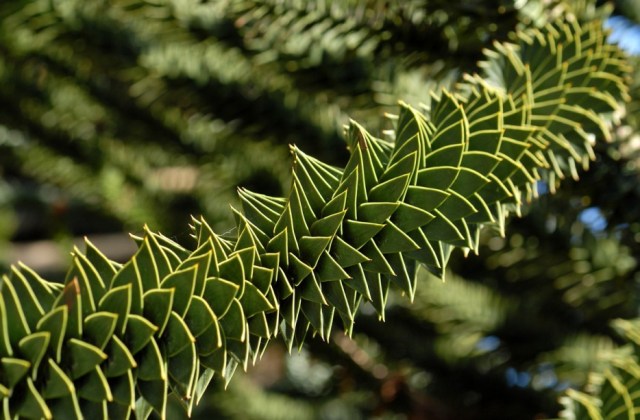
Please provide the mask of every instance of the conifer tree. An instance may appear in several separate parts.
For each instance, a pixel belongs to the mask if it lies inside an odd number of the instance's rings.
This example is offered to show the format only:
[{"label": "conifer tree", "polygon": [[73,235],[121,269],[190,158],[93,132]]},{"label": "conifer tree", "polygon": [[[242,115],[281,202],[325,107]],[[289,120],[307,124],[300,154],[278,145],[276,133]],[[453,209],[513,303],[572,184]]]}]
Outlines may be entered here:
[{"label": "conifer tree", "polygon": [[[0,386],[4,417],[94,417],[215,415],[233,418],[348,418],[402,415],[417,418],[532,418],[537,415],[597,418],[596,412],[632,413],[638,364],[632,343],[637,343],[636,251],[640,229],[636,210],[638,77],[627,94],[628,58],[607,42],[600,26],[613,10],[590,1],[321,1],[86,1],[12,0],[0,5],[0,138],[5,227],[4,236],[22,239],[123,229],[136,232],[137,254],[115,263],[90,243],[75,251],[59,283],[23,266],[7,267],[0,292]],[[258,361],[248,375],[231,377],[238,366],[247,368]],[[619,11],[634,19],[628,2]],[[622,101],[632,99],[622,117]]]}]

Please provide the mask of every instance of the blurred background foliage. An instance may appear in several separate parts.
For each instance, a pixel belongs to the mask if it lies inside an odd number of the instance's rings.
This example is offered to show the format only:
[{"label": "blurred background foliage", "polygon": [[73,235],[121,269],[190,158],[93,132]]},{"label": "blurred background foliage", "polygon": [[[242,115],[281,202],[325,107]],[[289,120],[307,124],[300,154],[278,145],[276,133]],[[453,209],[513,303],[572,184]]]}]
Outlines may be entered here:
[{"label": "blurred background foliage", "polygon": [[[314,338],[298,354],[290,355],[276,342],[258,365],[233,380],[226,391],[217,383],[193,416],[238,419],[354,419],[358,418],[455,419],[531,419],[557,416],[561,408],[558,398],[567,388],[583,389],[591,373],[603,370],[625,342],[612,326],[613,319],[637,317],[640,288],[637,259],[640,254],[640,50],[640,5],[634,0],[597,5],[591,0],[254,0],[5,0],[0,3],[0,243],[4,267],[21,258],[51,278],[61,278],[69,245],[80,235],[90,235],[111,258],[125,258],[132,248],[122,232],[140,232],[144,224],[187,244],[189,215],[203,215],[219,232],[228,229],[237,186],[279,196],[289,183],[289,143],[331,164],[342,165],[348,155],[340,133],[350,117],[380,135],[391,125],[383,115],[395,112],[397,100],[428,105],[430,90],[453,85],[464,73],[473,72],[484,48],[519,27],[540,26],[552,19],[604,19],[613,32],[611,40],[627,50],[635,67],[631,100],[612,143],[597,142],[597,159],[579,182],[567,179],[555,195],[541,182],[541,197],[507,225],[507,237],[485,231],[479,256],[454,254],[445,284],[422,271],[415,303],[392,294],[384,325],[367,306],[359,313],[353,341],[337,333],[328,344]],[[169,418],[185,416],[177,404]]]}]

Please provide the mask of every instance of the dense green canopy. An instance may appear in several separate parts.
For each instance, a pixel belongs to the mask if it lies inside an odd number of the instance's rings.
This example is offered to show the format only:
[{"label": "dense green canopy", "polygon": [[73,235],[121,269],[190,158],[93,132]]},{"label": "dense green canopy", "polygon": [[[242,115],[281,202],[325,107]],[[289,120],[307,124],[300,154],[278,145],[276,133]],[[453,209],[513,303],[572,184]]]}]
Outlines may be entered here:
[{"label": "dense green canopy", "polygon": [[[74,248],[65,273],[39,273],[21,264],[7,267],[0,290],[0,389],[4,417],[139,417],[176,415],[171,401],[181,403],[185,413],[264,418],[272,416],[347,418],[402,414],[424,418],[515,418],[558,415],[560,397],[567,417],[634,416],[639,361],[630,342],[640,345],[636,320],[611,320],[636,316],[637,182],[637,86],[628,57],[607,41],[601,25],[612,11],[587,1],[394,2],[378,1],[90,1],[13,0],[0,5],[0,137],[4,236],[15,241],[130,229],[135,231],[136,254],[116,262],[87,240],[83,249]],[[258,387],[257,373],[230,380],[238,366],[247,369],[263,357],[278,360],[279,343],[301,352]]]}]

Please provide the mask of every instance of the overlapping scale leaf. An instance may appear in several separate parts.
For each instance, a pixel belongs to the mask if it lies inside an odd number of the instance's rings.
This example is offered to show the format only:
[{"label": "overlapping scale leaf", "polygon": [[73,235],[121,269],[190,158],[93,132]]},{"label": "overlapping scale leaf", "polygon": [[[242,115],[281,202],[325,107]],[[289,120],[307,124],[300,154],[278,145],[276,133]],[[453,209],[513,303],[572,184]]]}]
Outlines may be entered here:
[{"label": "overlapping scale leaf", "polygon": [[612,356],[610,362],[610,367],[603,372],[591,372],[589,382],[589,393],[571,389],[562,397],[560,402],[564,405],[564,409],[561,413],[562,418],[568,419],[585,420],[610,419],[636,419],[640,413],[640,366],[638,356],[638,345],[640,345],[640,327],[637,320],[615,320],[614,325],[621,333],[627,342],[633,345],[628,351],[620,351]]},{"label": "overlapping scale leaf", "polygon": [[[369,301],[383,319],[390,285],[394,285],[412,299],[415,292],[417,263],[442,276],[450,254],[454,248],[476,249],[479,230],[488,224],[503,229],[505,217],[534,195],[536,184],[548,170],[560,177],[574,173],[592,157],[591,136],[608,137],[608,128],[601,114],[612,111],[625,95],[623,58],[615,47],[606,45],[598,23],[579,26],[571,22],[518,34],[516,44],[500,44],[487,54],[483,76],[469,76],[457,91],[434,94],[430,110],[424,113],[402,102],[395,123],[395,139],[391,142],[380,139],[352,120],[345,131],[350,158],[344,169],[332,167],[292,146],[293,166],[291,189],[286,198],[272,197],[240,189],[242,210],[233,209],[237,226],[223,236],[215,233],[204,219],[193,219],[194,250],[186,249],[163,235],[147,230],[135,239],[139,250],[124,264],[113,263],[88,241],[84,251],[76,249],[64,284],[49,283],[22,265],[3,276],[0,289],[0,392],[5,416],[33,418],[101,418],[146,417],[153,411],[165,417],[168,392],[175,392],[189,414],[213,378],[228,382],[236,369],[257,361],[271,339],[281,333],[290,348],[302,345],[308,333],[329,339],[337,317],[349,334],[360,302]],[[611,379],[612,394],[619,389]]]},{"label": "overlapping scale leaf", "polygon": [[577,178],[577,168],[587,165],[589,160],[593,158],[592,144],[595,138],[610,139],[609,127],[599,114],[610,112],[616,108],[616,101],[626,97],[624,77],[611,77],[611,71],[616,67],[619,74],[627,71],[622,53],[613,46],[603,41],[604,35],[599,22],[588,22],[581,26],[574,21],[547,25],[544,31],[531,29],[519,34],[517,44],[498,45],[496,50],[488,55],[488,60],[483,63],[485,82],[478,78],[472,80],[479,85],[487,85],[511,94],[517,109],[524,109],[529,114],[525,122],[536,130],[526,139],[536,160],[551,168],[550,179],[552,189],[556,175],[561,178],[568,174]]},{"label": "overlapping scale leaf", "polygon": [[[234,316],[217,315],[204,296],[206,283],[218,280],[225,274],[235,280],[233,262],[211,268],[210,263],[216,254],[204,246],[191,254],[161,235],[147,231],[135,256],[122,267],[111,262],[88,242],[86,255],[76,249],[65,286],[46,282],[27,268],[16,268],[3,279],[1,306],[5,309],[2,356],[2,388],[5,392],[5,413],[32,418],[71,417],[127,417],[135,409],[138,417],[153,410],[164,416],[167,392],[172,391],[179,395],[189,411],[213,372],[199,360],[225,347],[222,321],[226,320],[231,339],[238,328]],[[248,292],[245,296],[227,296],[242,313],[241,300],[246,308],[255,310],[257,293]],[[240,256],[231,256],[229,261],[242,263]],[[229,370],[226,364],[220,372]],[[8,323],[7,318],[19,321]]]}]

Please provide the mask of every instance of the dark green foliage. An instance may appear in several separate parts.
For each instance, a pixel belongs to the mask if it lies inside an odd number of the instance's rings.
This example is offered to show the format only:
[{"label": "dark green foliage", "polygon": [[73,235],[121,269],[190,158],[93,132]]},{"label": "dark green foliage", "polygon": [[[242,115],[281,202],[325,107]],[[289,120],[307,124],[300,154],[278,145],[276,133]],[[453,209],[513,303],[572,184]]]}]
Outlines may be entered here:
[{"label": "dark green foliage", "polygon": [[[481,75],[466,76],[464,84],[428,96],[422,72],[451,80],[429,57],[448,51],[457,66],[473,71],[480,47],[491,38],[503,38],[526,13],[506,3],[485,14],[485,6],[444,2],[363,3],[335,2],[223,2],[195,4],[130,1],[108,5],[79,2],[14,2],[2,7],[2,83],[4,142],[8,179],[27,178],[48,182],[129,226],[150,225],[137,239],[138,253],[122,264],[111,261],[88,242],[85,252],[76,249],[64,285],[45,281],[25,267],[14,268],[4,279],[0,303],[3,400],[4,416],[109,417],[167,415],[168,393],[175,395],[189,414],[214,376],[226,385],[239,364],[245,368],[261,357],[271,339],[281,333],[290,349],[314,342],[312,336],[336,340],[336,328],[351,334],[358,307],[365,301],[377,314],[361,317],[360,326],[384,351],[401,353],[402,339],[387,340],[372,318],[389,318],[389,337],[405,328],[390,285],[417,302],[411,317],[436,324],[440,330],[427,349],[408,350],[411,360],[425,370],[431,369],[428,354],[452,361],[439,372],[456,377],[456,361],[484,362],[477,340],[527,313],[527,305],[518,306],[483,285],[473,286],[453,276],[450,292],[442,291],[424,269],[443,277],[453,249],[485,252],[480,228],[488,225],[503,233],[507,215],[535,196],[539,180],[554,188],[559,177],[574,176],[593,159],[602,140],[610,138],[610,114],[626,96],[624,56],[605,42],[594,9],[575,7],[578,19],[520,31],[511,44],[497,44],[480,65]],[[598,237],[575,252],[574,265],[589,266],[596,281],[626,276],[634,265],[615,242]],[[605,294],[614,304],[624,292],[610,289],[591,298],[568,273],[562,280],[566,305],[587,305]],[[284,152],[270,144],[282,137],[305,145],[291,148],[294,174],[287,190]],[[345,133],[350,157],[342,158],[336,138],[346,105],[364,125],[351,120]],[[218,236],[210,226],[230,201],[237,228]],[[382,383],[379,367],[357,364],[370,389]],[[386,119],[378,115],[399,97],[429,104],[424,110],[404,103]],[[207,215],[193,220],[194,245],[181,233],[179,221],[188,213]],[[498,372],[485,378],[486,388],[506,389]],[[532,267],[553,266],[545,256],[528,255]],[[240,191],[238,200],[226,195],[230,185],[242,185]],[[294,403],[292,413],[309,415],[309,406]],[[386,129],[384,140],[371,134]]]},{"label": "dark green foliage", "polygon": [[[605,45],[596,23],[585,30],[576,25],[547,26],[546,33],[531,31],[520,33],[520,47],[503,44],[487,57],[485,78],[469,78],[462,97],[443,92],[432,99],[431,111],[424,115],[404,104],[397,119],[395,143],[377,139],[353,121],[346,135],[351,156],[344,170],[330,167],[295,149],[292,189],[286,200],[245,191],[241,195],[244,213],[236,212],[236,235],[225,238],[214,233],[203,219],[194,220],[195,250],[190,251],[163,236],[146,231],[132,260],[117,266],[96,251],[86,255],[77,251],[63,290],[39,278],[32,286],[18,269],[3,281],[4,367],[7,393],[5,414],[41,417],[73,412],[109,416],[135,408],[136,416],[146,417],[153,409],[164,417],[169,390],[180,396],[189,412],[215,373],[228,381],[239,364],[245,367],[261,355],[268,341],[281,329],[289,346],[302,344],[308,330],[328,339],[336,314],[348,332],[352,329],[354,314],[364,296],[383,318],[389,286],[392,282],[412,298],[416,289],[414,265],[418,261],[441,275],[454,245],[475,249],[480,225],[490,223],[502,226],[509,209],[519,209],[522,194],[533,195],[539,169],[551,168],[560,177],[594,153],[585,130],[598,129],[606,137],[608,132],[596,113],[612,109],[625,90],[619,78],[625,67],[615,48]],[[107,338],[89,332],[101,313],[112,321]],[[34,297],[32,307],[18,300],[14,288],[21,287]],[[66,391],[47,391],[54,376],[68,385]],[[580,71],[593,66],[602,73]],[[594,111],[577,104],[594,104]]]}]

